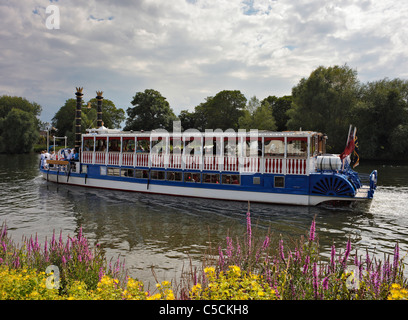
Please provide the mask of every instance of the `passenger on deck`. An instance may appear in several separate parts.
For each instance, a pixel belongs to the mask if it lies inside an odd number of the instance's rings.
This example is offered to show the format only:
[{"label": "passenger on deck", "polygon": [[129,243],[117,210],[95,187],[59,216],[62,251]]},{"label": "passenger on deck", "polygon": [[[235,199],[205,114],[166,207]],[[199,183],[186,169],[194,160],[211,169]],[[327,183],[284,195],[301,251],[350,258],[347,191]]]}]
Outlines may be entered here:
[{"label": "passenger on deck", "polygon": [[79,154],[75,151],[77,150],[73,149],[73,153],[71,159],[74,161],[79,161]]},{"label": "passenger on deck", "polygon": [[70,161],[71,161],[72,157],[71,149],[68,149],[68,154],[66,155],[65,160]]},{"label": "passenger on deck", "polygon": [[41,151],[40,166],[40,168],[43,168],[45,164],[45,150],[44,150],[42,151]]}]

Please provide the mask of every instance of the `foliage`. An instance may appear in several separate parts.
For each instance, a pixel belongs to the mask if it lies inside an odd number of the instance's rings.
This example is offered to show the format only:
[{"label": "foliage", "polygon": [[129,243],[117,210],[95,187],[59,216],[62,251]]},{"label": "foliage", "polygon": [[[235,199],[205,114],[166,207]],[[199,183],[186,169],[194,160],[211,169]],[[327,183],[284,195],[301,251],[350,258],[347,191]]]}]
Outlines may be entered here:
[{"label": "foliage", "polygon": [[57,289],[48,289],[46,286],[47,277],[44,271],[38,273],[36,269],[26,269],[28,268],[18,269],[10,268],[0,264],[0,300],[54,300],[59,298],[58,291]]},{"label": "foliage", "polygon": [[295,249],[285,248],[283,240],[279,239],[277,247],[271,247],[271,236],[267,235],[262,243],[255,243],[252,234],[250,213],[247,212],[247,232],[244,243],[240,242],[238,236],[235,244],[231,237],[226,238],[227,249],[219,247],[217,269],[219,273],[225,272],[232,266],[238,265],[241,270],[254,273],[264,278],[272,289],[273,287],[276,295],[279,299],[290,300],[308,300],[312,299],[323,300],[382,300],[387,299],[393,286],[397,285],[406,290],[408,286],[407,281],[404,277],[402,258],[400,257],[398,243],[395,247],[393,260],[386,258],[382,261],[375,259],[367,251],[365,257],[359,256],[357,250],[352,254],[351,242],[349,239],[343,252],[336,249],[333,244],[329,261],[324,261],[320,254],[315,222],[313,220],[307,240],[303,237],[295,243]]},{"label": "foliage", "polygon": [[0,118],[2,118],[6,117],[9,112],[13,109],[19,109],[34,115],[36,117],[40,115],[42,109],[40,105],[34,102],[30,102],[26,99],[21,97],[15,97],[4,95],[0,97]]},{"label": "foliage", "polygon": [[292,94],[293,100],[292,107],[288,112],[290,119],[287,124],[289,130],[299,130],[299,128],[326,133],[329,137],[327,149],[330,152],[335,152],[339,153],[344,149],[345,139],[350,122],[349,112],[357,102],[358,94],[358,88],[357,72],[346,65],[325,68],[322,65],[312,72],[308,78],[302,78],[298,84],[292,90]]},{"label": "foliage", "polygon": [[[58,136],[68,136],[68,144],[73,145],[75,138],[75,121],[76,99],[72,98],[65,101],[65,104],[57,111],[52,120],[52,125],[58,129]],[[110,99],[104,99],[102,102],[102,118],[104,126],[108,128],[120,128],[121,122],[125,119],[124,110],[120,108],[116,108],[115,104]],[[95,97],[86,103],[82,103],[81,108],[81,129],[82,133],[86,133],[86,129],[96,127],[97,117],[97,102]]]},{"label": "foliage", "polygon": [[287,123],[289,119],[287,112],[291,107],[292,103],[292,96],[282,96],[284,97],[269,96],[263,100],[262,99],[261,105],[267,105],[271,108],[273,117],[275,118],[277,128],[275,129],[278,131],[287,131]]},{"label": "foliage", "polygon": [[384,79],[382,80],[368,83],[361,86],[359,101],[352,110],[352,118],[355,124],[358,128],[358,135],[361,147],[361,156],[366,158],[375,159],[382,159],[386,158],[399,159],[407,159],[408,151],[407,135],[408,131],[408,81],[397,79],[390,80]]},{"label": "foliage", "polygon": [[39,121],[37,118],[41,111],[41,106],[34,102],[32,103],[21,97],[12,97],[4,95],[0,97],[0,153],[24,153],[31,152],[35,143],[37,142],[39,135]]},{"label": "foliage", "polygon": [[238,120],[240,130],[241,129],[252,130],[250,129],[267,130],[274,131],[276,128],[275,120],[272,114],[271,108],[267,102],[265,104],[261,105],[258,99],[255,96],[250,99],[247,106],[243,111],[243,115]]},{"label": "foliage", "polygon": [[389,292],[388,300],[408,300],[408,291],[406,288],[402,288],[401,285],[397,284],[393,284],[391,287],[390,294]]},{"label": "foliage", "polygon": [[[323,259],[320,253],[315,221],[312,222],[308,236],[293,242],[294,248],[285,247],[282,239],[274,241],[271,235],[267,235],[264,241],[256,242],[252,232],[251,217],[248,211],[247,216],[247,231],[245,237],[238,238],[234,243],[231,237],[226,237],[226,248],[219,247],[215,265],[203,266],[202,273],[191,273],[193,283],[174,292],[172,283],[165,281],[157,284],[155,292],[146,291],[143,282],[124,275],[119,262],[114,268],[102,269],[108,265],[101,252],[99,256],[89,249],[87,241],[80,231],[75,240],[68,237],[68,242],[52,240],[41,248],[37,238],[25,239],[21,248],[16,247],[7,235],[7,229],[4,224],[0,235],[0,299],[31,299],[106,300],[167,300],[179,299],[225,299],[340,300],[358,300],[362,299],[379,300],[408,299],[408,286],[403,274],[403,266],[398,244],[395,245],[393,258],[387,257],[381,261],[374,258],[366,252],[364,257],[352,252],[350,239],[343,251],[332,246],[329,259]],[[57,265],[62,275],[60,290],[47,288],[47,282],[51,275],[44,272],[45,267],[51,264]]]},{"label": "foliage", "polygon": [[204,269],[205,275],[205,280],[203,286],[199,282],[191,288],[190,295],[191,299],[198,300],[274,300],[277,298],[275,292],[263,278],[263,277],[256,274],[249,273],[241,270],[238,266],[231,265],[226,272],[222,271],[217,274],[214,267],[208,267]]},{"label": "foliage", "polygon": [[165,97],[162,96],[158,91],[151,89],[147,89],[143,92],[137,92],[131,103],[135,107],[126,109],[128,116],[124,130],[133,130],[138,131],[143,130],[148,131],[158,129],[166,129],[167,131],[171,131],[173,127],[173,121],[178,120]]},{"label": "foliage", "polygon": [[[103,98],[102,103],[102,120],[105,127],[113,129],[121,127],[121,123],[125,120],[125,112],[122,108],[117,108],[111,100]],[[85,128],[95,128],[97,124],[97,99],[93,98],[88,101],[86,108],[82,109],[82,113],[87,116],[88,120],[88,124],[83,126]]]},{"label": "foliage", "polygon": [[53,265],[57,267],[60,273],[60,289],[64,290],[71,281],[82,281],[91,289],[95,289],[100,278],[105,274],[118,277],[124,266],[119,260],[112,266],[111,263],[108,265],[103,253],[102,248],[98,245],[91,249],[87,239],[82,234],[82,229],[80,228],[77,237],[73,238],[69,237],[65,242],[62,238],[61,232],[58,240],[54,232],[50,241],[45,241],[43,249],[40,244],[37,236],[23,239],[22,247],[16,246],[8,235],[7,227],[4,223],[0,235],[0,265],[10,266],[16,269],[21,269],[30,268],[45,271],[48,266]]}]

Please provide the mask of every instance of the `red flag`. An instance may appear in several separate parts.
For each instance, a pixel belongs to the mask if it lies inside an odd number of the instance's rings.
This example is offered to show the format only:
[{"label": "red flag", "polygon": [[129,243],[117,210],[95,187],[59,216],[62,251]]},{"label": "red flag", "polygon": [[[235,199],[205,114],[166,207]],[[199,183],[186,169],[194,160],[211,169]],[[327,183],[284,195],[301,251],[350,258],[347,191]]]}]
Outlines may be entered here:
[{"label": "red flag", "polygon": [[351,137],[345,149],[340,155],[340,159],[342,160],[352,153],[354,149],[355,146],[354,139],[355,138]]}]

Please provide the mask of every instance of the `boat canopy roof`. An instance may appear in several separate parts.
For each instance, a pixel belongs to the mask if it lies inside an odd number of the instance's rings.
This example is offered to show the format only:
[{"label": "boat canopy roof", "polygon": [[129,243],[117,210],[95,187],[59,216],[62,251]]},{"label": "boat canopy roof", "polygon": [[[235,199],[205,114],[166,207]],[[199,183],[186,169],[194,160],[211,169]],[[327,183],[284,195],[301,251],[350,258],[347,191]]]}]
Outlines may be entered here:
[{"label": "boat canopy roof", "polygon": [[282,138],[286,137],[291,138],[301,138],[310,137],[316,135],[321,136],[325,134],[313,131],[286,131],[280,132],[261,130],[252,130],[248,131],[244,130],[239,130],[238,132],[231,130],[222,131],[220,130],[209,130],[205,132],[201,132],[195,129],[189,129],[182,132],[169,132],[165,129],[161,130],[161,129],[150,131],[124,131],[112,129],[108,129],[104,127],[97,129],[87,129],[88,133],[83,135],[84,138],[97,136],[112,137],[126,137],[130,138],[135,137],[174,137],[213,137],[217,138],[226,137],[251,137]]}]

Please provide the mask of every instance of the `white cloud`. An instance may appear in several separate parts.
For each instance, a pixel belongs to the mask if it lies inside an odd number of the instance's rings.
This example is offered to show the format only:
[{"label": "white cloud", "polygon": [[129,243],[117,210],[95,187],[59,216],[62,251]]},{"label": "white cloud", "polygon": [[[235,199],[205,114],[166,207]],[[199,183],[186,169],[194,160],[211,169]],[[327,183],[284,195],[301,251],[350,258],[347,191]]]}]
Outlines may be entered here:
[{"label": "white cloud", "polygon": [[313,0],[309,1],[295,0],[190,0],[98,1],[60,0],[52,3],[60,8],[60,30],[48,30],[45,25],[46,17],[45,9],[51,2],[45,0],[3,1],[0,6],[0,94],[22,95],[43,105],[42,119],[49,120],[68,98],[74,97],[75,86],[84,86],[85,100],[94,97],[96,90],[103,90],[105,97],[114,101],[118,106],[127,109],[134,94],[147,88],[154,88],[166,96],[177,115],[183,109],[192,108],[209,96],[225,89],[240,90],[249,97],[255,95],[260,99],[268,96],[290,94],[292,88],[303,77],[307,77],[313,69],[320,65],[346,64],[357,69],[361,81],[376,80],[385,77],[408,77],[407,58],[408,30],[405,22],[408,11],[408,4],[402,1]]}]

